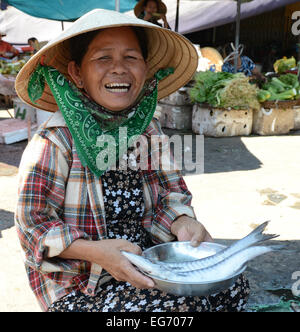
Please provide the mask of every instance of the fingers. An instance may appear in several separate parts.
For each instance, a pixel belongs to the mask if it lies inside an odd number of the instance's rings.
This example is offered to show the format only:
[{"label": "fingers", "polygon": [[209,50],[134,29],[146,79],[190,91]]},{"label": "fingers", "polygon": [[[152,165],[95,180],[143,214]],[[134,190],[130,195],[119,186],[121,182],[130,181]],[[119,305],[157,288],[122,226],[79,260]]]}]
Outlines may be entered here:
[{"label": "fingers", "polygon": [[191,246],[196,247],[198,247],[201,243],[202,242],[213,242],[213,240],[210,234],[206,231],[203,233],[194,235],[190,242]]},{"label": "fingers", "polygon": [[116,240],[114,241],[118,241],[118,249],[121,250],[127,251],[133,253],[137,255],[141,255],[142,253],[142,252],[141,248],[137,245],[126,240]]},{"label": "fingers", "polygon": [[[132,285],[137,288],[151,288],[155,286],[153,280],[139,272],[130,262],[127,258],[120,253],[119,267],[114,271],[113,277],[119,281],[127,281]],[[118,240],[118,249],[133,253],[133,254],[140,255],[142,254],[142,249],[137,245],[126,240]]]},{"label": "fingers", "polygon": [[213,241],[211,236],[203,225],[198,221],[194,219],[187,216],[182,216],[177,219],[173,224],[171,229],[172,233],[176,235],[179,241],[190,241],[191,246],[195,247],[199,246],[201,242],[211,242]]},{"label": "fingers", "polygon": [[153,288],[154,286],[154,281],[150,278],[144,275],[138,271],[133,267],[132,266],[132,270],[131,270],[127,280],[130,284],[137,288],[141,289],[148,288]]},{"label": "fingers", "polygon": [[131,264],[127,258],[123,257],[120,263],[119,269],[117,270],[113,276],[116,280],[120,281],[124,281],[128,282],[132,285],[137,288],[143,289],[144,288],[152,288],[154,287],[154,283],[152,279],[144,275],[140,272]]}]

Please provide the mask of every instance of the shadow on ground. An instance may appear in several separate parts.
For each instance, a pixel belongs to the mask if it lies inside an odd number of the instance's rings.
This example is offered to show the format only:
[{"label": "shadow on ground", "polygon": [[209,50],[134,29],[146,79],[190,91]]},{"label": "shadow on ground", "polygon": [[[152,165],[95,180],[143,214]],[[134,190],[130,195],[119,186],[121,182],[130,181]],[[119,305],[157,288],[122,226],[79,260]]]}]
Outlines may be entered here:
[{"label": "shadow on ground", "polygon": [[250,152],[242,141],[240,137],[232,137],[214,138],[210,138],[206,137],[204,145],[205,147],[205,156],[204,167],[205,173],[213,173],[224,172],[239,171],[252,170],[260,168],[262,164],[259,159],[258,159]]},{"label": "shadow on ground", "polygon": [[[191,132],[185,132],[171,129],[163,128],[164,133],[171,138],[173,135],[177,135],[181,136],[182,144],[182,159],[183,161],[186,150],[192,150],[192,163],[183,164],[182,169],[183,175],[194,175],[203,173],[213,173],[224,172],[241,171],[252,170],[260,168],[262,164],[260,160],[258,159],[250,152],[242,141],[241,137],[224,137],[218,138],[208,137],[204,137],[202,147],[197,147],[196,139],[197,135]],[[184,142],[183,135],[188,135],[192,136],[192,145],[187,145],[182,142]],[[191,164],[197,165],[199,159],[203,166],[191,171]],[[195,154],[202,153],[202,158],[201,158]]]},{"label": "shadow on ground", "polygon": [[0,144],[0,163],[1,163],[13,166],[18,167],[24,150],[27,145],[28,142],[29,141],[25,140],[20,142],[7,145],[8,144]]},{"label": "shadow on ground", "polygon": [[[271,245],[284,245],[283,249],[266,254],[255,258],[247,264],[247,268],[244,273],[249,281],[250,287],[250,295],[247,306],[248,310],[250,311],[257,307],[277,305],[279,311],[280,307],[279,304],[285,294],[290,294],[291,298],[297,291],[298,296],[296,297],[300,302],[300,266],[298,257],[300,253],[300,241],[298,240],[281,241],[277,240],[264,241],[264,244]],[[228,246],[235,242],[237,240],[227,239],[215,239],[215,242]]]},{"label": "shadow on ground", "polygon": [[14,213],[1,209],[0,208],[0,238],[2,237],[1,235],[1,231],[5,230],[6,229],[10,228],[14,226]]}]

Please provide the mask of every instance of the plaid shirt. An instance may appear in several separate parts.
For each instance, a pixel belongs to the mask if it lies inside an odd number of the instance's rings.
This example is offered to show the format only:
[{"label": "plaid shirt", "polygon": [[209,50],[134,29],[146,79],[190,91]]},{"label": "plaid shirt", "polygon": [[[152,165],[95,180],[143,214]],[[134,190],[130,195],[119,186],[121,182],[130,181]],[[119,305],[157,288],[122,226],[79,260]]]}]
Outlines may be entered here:
[{"label": "plaid shirt", "polygon": [[[83,238],[89,240],[100,240],[106,238],[105,210],[101,182],[87,167],[83,167],[79,159],[69,131],[60,112],[56,112],[31,140],[23,154],[19,170],[19,178],[18,199],[15,217],[17,231],[25,257],[25,266],[30,285],[43,310],[47,309],[52,303],[75,289],[80,289],[83,293],[93,296],[97,290],[97,286],[102,269],[99,265],[85,261],[62,259],[58,257],[75,239]],[[174,237],[170,231],[171,224],[178,217],[184,214],[195,218],[193,209],[190,205],[192,198],[179,171],[143,170],[143,185],[145,205],[145,212],[143,218],[143,226],[152,236],[154,243],[173,241]],[[148,137],[162,133],[156,121],[152,121],[143,136]]]}]

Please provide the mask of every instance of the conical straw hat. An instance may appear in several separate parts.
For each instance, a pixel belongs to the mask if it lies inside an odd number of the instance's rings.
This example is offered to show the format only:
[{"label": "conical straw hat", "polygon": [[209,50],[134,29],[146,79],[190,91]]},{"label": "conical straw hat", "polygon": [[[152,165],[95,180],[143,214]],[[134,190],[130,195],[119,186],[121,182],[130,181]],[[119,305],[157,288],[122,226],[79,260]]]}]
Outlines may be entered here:
[{"label": "conical straw hat", "polygon": [[175,72],[159,82],[158,90],[158,99],[164,98],[186,84],[192,77],[197,68],[198,60],[198,56],[193,44],[181,35],[148,22],[118,12],[101,9],[94,9],[80,18],[58,36],[52,40],[31,58],[20,71],[16,79],[16,90],[19,97],[25,102],[30,105],[47,111],[54,112],[59,109],[49,87],[45,83],[45,88],[41,98],[37,100],[37,104],[32,103],[28,94],[28,83],[31,75],[34,71],[39,63],[54,67],[71,80],[67,70],[68,63],[72,60],[68,48],[68,40],[77,35],[91,31],[113,27],[128,26],[132,26],[143,27],[146,32],[148,41],[148,55],[147,62],[149,70],[147,79],[151,77],[160,69],[170,67],[174,68]]}]

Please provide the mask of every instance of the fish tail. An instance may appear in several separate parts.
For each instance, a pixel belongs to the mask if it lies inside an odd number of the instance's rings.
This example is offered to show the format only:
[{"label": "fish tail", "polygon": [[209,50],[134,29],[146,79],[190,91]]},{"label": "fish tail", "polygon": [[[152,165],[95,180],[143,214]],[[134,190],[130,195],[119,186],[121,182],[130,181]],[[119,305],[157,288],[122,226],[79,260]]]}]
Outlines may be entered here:
[{"label": "fish tail", "polygon": [[281,245],[274,245],[272,246],[254,246],[244,249],[228,258],[229,261],[235,262],[235,266],[236,270],[238,270],[248,262],[258,256],[278,250],[280,250],[284,247]]},{"label": "fish tail", "polygon": [[270,221],[266,221],[253,230],[246,238],[250,241],[250,245],[255,243],[262,242],[278,237],[280,235],[274,234],[263,234],[263,232],[267,226]]},{"label": "fish tail", "polygon": [[268,240],[273,239],[279,236],[278,234],[260,234],[260,239],[257,240],[257,244],[259,242],[263,242]]}]

